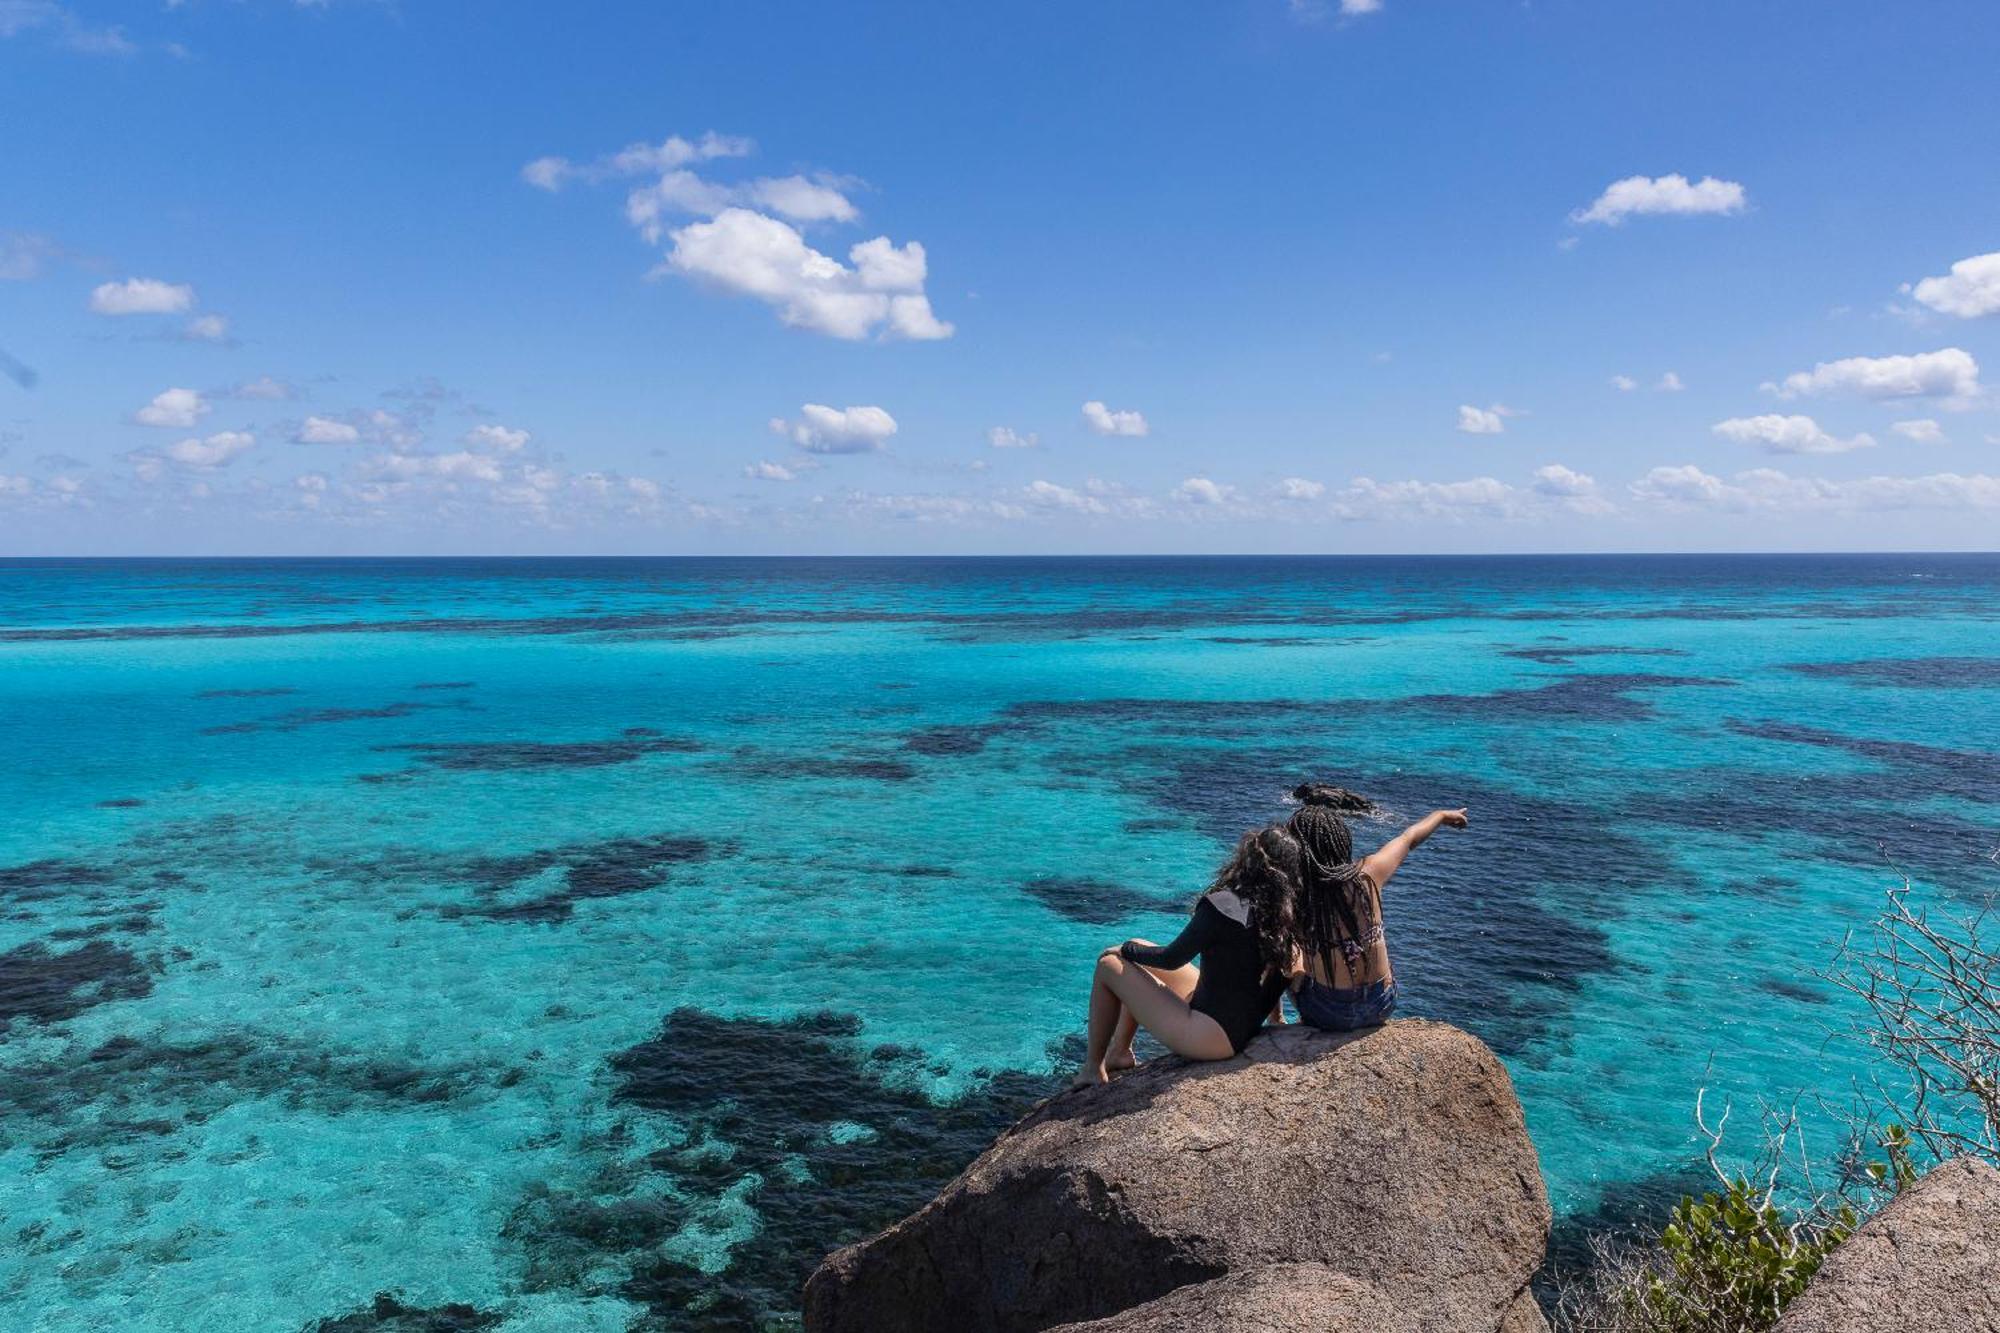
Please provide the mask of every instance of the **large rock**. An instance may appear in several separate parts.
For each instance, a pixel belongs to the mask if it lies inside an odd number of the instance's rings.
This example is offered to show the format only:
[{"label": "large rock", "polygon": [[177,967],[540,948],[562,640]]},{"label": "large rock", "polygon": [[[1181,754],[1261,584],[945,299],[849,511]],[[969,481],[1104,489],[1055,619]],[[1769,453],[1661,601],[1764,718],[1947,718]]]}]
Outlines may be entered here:
[{"label": "large rock", "polygon": [[1778,1333],[1872,1333],[1906,1329],[1923,1333],[2000,1333],[2000,1170],[1970,1158],[1960,1158],[1938,1165],[1832,1252],[1806,1290],[1791,1303],[1777,1325]]},{"label": "large rock", "polygon": [[1406,1333],[1412,1328],[1399,1305],[1369,1285],[1318,1264],[1278,1264],[1178,1288],[1164,1296],[1100,1320],[1062,1325],[1050,1333],[1160,1333],[1164,1330],[1216,1330],[1231,1333]]},{"label": "large rock", "polygon": [[1483,1043],[1448,1025],[1412,1020],[1341,1037],[1292,1026],[1265,1034],[1237,1059],[1205,1064],[1163,1058],[1103,1087],[1050,1098],[1009,1131],[924,1209],[877,1236],[833,1254],[806,1284],[804,1321],[810,1333],[885,1333],[945,1328],[954,1333],[1020,1333],[1117,1314],[1198,1283],[1210,1288],[1179,1299],[1237,1299],[1276,1299],[1285,1274],[1252,1275],[1275,1264],[1322,1265],[1313,1283],[1342,1278],[1393,1299],[1401,1333],[1526,1333],[1540,1322],[1524,1293],[1543,1256],[1550,1215],[1535,1153],[1505,1070]]}]

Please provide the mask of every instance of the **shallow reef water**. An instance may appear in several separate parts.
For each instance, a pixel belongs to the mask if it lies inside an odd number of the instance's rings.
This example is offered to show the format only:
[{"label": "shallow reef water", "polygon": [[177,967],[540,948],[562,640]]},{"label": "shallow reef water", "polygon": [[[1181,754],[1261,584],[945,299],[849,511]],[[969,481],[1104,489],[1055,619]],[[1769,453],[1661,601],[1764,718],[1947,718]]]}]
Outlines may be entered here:
[{"label": "shallow reef water", "polygon": [[1363,846],[1437,805],[1469,806],[1472,829],[1438,835],[1391,885],[1388,927],[1406,1011],[1464,1024],[1502,1052],[1527,1109],[1569,1254],[1588,1228],[1660,1209],[1700,1165],[1692,1098],[1841,1099],[1865,1058],[1829,1035],[1852,1011],[1814,972],[1905,874],[1944,908],[2000,889],[2000,775],[1989,740],[2000,721],[2000,557],[1863,556],[1402,559],[179,561],[0,563],[0,1178],[0,1327],[45,1330],[622,1330],[792,1328],[800,1283],[821,1254],[918,1206],[1068,1070],[1096,951],[1131,936],[1168,940],[1236,834],[1289,812],[1284,793],[1307,777],[1352,787],[1377,807],[1353,818]]}]

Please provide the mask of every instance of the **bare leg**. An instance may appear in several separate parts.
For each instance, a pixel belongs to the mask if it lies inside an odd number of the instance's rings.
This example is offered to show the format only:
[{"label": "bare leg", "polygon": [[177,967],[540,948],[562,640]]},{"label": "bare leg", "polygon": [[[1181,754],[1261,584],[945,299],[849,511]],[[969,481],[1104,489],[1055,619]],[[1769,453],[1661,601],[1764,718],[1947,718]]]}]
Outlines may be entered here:
[{"label": "bare leg", "polygon": [[[1137,1065],[1132,1046],[1139,1023],[1128,1008],[1122,1011],[1106,1060],[1106,1069],[1113,1072],[1131,1069]],[[1189,964],[1173,970],[1146,968],[1148,972],[1185,1000],[1190,998],[1199,979],[1199,969]],[[1150,946],[1151,941],[1137,940],[1138,944]]]},{"label": "bare leg", "polygon": [[1106,951],[1098,960],[1092,986],[1087,1029],[1087,1051],[1073,1087],[1109,1081],[1105,1063],[1122,1009],[1129,1009],[1137,1020],[1178,1055],[1201,1060],[1227,1059],[1234,1053],[1226,1035],[1210,1016],[1192,1011],[1186,1000],[1146,969],[1123,960],[1115,951]]}]

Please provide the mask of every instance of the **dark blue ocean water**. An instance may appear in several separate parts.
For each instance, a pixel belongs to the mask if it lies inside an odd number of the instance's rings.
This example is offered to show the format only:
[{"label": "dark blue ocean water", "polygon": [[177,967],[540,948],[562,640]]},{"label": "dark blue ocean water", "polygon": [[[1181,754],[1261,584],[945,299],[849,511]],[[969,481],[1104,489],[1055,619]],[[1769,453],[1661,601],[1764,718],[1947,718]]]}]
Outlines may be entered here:
[{"label": "dark blue ocean water", "polygon": [[1845,1010],[1811,972],[1905,871],[1936,901],[1993,889],[2000,832],[2000,556],[1682,558],[0,562],[0,1256],[0,1327],[283,1330],[369,1310],[378,1291],[416,1309],[466,1302],[507,1331],[782,1326],[816,1256],[925,1199],[1062,1070],[1096,950],[1133,934],[1164,937],[1235,832],[1284,813],[1282,792],[1306,776],[1358,787],[1390,810],[1364,842],[1437,805],[1469,805],[1473,828],[1428,844],[1392,887],[1388,927],[1409,1011],[1461,1022],[1501,1050],[1521,1091],[1559,1212],[1586,1217],[1687,1166],[1694,1090],[1752,1098],[1843,1093],[1862,1063],[1824,1035]]}]

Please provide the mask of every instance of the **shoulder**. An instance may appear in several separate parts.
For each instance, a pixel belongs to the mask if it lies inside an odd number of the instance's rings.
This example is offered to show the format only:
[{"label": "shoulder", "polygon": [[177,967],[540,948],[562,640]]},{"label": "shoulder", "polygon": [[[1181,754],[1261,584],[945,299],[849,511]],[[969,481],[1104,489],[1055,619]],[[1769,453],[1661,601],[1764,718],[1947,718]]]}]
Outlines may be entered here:
[{"label": "shoulder", "polygon": [[1201,901],[1223,916],[1239,925],[1247,925],[1250,913],[1249,906],[1233,891],[1224,889],[1213,891],[1204,895]]}]

